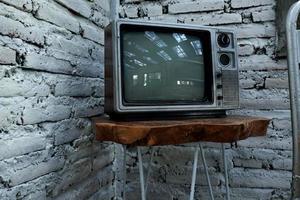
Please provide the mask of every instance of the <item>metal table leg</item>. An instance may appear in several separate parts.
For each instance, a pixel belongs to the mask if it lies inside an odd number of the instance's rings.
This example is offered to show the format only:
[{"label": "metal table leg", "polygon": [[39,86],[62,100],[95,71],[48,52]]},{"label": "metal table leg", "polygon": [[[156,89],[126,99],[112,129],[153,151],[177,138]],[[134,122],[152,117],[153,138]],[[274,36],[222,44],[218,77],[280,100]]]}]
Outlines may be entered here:
[{"label": "metal table leg", "polygon": [[146,200],[145,189],[145,182],[144,177],[143,164],[141,152],[140,147],[137,147],[138,158],[139,168],[140,180],[141,194],[141,198],[142,200]]},{"label": "metal table leg", "polygon": [[126,181],[127,177],[126,162],[126,156],[127,150],[126,145],[123,145],[123,152],[124,150],[123,159],[123,194],[122,196],[123,200],[126,200]]},{"label": "metal table leg", "polygon": [[152,163],[153,161],[154,151],[153,147],[150,147],[150,155],[151,153],[150,158],[150,160],[148,166],[145,184],[145,192],[147,195],[148,185],[149,179],[151,172]]},{"label": "metal table leg", "polygon": [[222,154],[223,158],[224,172],[225,179],[226,193],[226,199],[229,200],[230,200],[230,196],[229,183],[228,171],[227,166],[227,162],[226,155],[225,146],[222,142]]},{"label": "metal table leg", "polygon": [[215,200],[214,199],[212,188],[210,179],[208,171],[207,163],[206,162],[205,156],[201,142],[199,146],[200,146],[201,155],[203,164],[203,165],[205,172],[207,182],[209,189],[210,196],[211,200]]},{"label": "metal table leg", "polygon": [[208,184],[210,196],[211,200],[214,200],[214,196],[213,195],[211,183],[208,171],[207,163],[206,162],[205,156],[202,145],[200,142],[199,146],[196,147],[196,150],[194,154],[194,159],[193,168],[192,179],[190,195],[190,200],[192,200],[194,199],[195,187],[196,177],[197,167],[199,151],[199,148],[200,147],[202,162],[203,160],[203,165],[206,177],[207,182]]},{"label": "metal table leg", "polygon": [[146,196],[148,187],[148,183],[151,172],[151,168],[153,160],[154,152],[154,148],[152,147],[150,147],[150,154],[151,154],[149,163],[148,165],[146,179],[144,177],[144,169],[143,164],[141,151],[140,147],[137,147],[138,158],[139,166],[140,181],[141,191],[141,196],[142,200],[146,200]]},{"label": "metal table leg", "polygon": [[188,199],[193,200],[194,198],[195,189],[196,175],[197,169],[198,159],[199,149],[200,148],[196,147],[196,150],[194,154],[193,172],[192,173],[192,181],[191,185],[190,198]]}]

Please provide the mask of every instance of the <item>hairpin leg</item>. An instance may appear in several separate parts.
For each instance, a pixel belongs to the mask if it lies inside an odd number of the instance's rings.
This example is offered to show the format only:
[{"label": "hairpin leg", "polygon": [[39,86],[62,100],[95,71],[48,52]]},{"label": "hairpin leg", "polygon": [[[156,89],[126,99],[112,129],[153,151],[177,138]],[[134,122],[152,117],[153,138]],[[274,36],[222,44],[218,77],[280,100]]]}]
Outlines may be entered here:
[{"label": "hairpin leg", "polygon": [[151,153],[150,158],[150,160],[148,166],[146,178],[145,183],[145,194],[147,194],[149,179],[151,173],[151,169],[153,160],[154,152],[154,148],[152,147],[150,147],[150,155]]},{"label": "hairpin leg", "polygon": [[191,189],[190,194],[190,198],[188,199],[192,200],[194,199],[195,187],[196,178],[197,168],[198,161],[199,149],[197,145],[196,150],[194,154],[194,161],[193,165],[192,178]]},{"label": "hairpin leg", "polygon": [[124,150],[123,159],[123,193],[122,197],[123,195],[123,200],[126,200],[126,181],[127,177],[126,162],[126,156],[127,150],[126,145],[123,145],[123,152]]},{"label": "hairpin leg", "polygon": [[203,165],[205,172],[207,182],[209,187],[209,191],[211,199],[211,200],[215,200],[214,199],[212,188],[210,179],[208,171],[207,163],[206,162],[205,156],[201,142],[199,146],[200,146],[201,155],[203,164]]},{"label": "hairpin leg", "polygon": [[145,189],[145,183],[144,176],[143,165],[141,152],[140,147],[137,147],[138,158],[139,168],[140,180],[141,194],[141,198],[142,200],[146,200]]},{"label": "hairpin leg", "polygon": [[225,145],[222,143],[222,152],[223,158],[224,172],[225,178],[226,194],[226,199],[229,200],[230,200],[230,196],[229,183],[228,171],[227,166],[227,162],[225,149]]}]

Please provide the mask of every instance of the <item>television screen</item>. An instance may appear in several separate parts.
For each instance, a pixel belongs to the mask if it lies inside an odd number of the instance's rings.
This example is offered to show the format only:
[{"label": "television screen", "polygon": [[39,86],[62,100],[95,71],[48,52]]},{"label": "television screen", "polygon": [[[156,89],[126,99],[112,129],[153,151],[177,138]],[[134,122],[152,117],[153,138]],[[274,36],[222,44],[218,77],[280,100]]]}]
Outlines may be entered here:
[{"label": "television screen", "polygon": [[188,104],[192,102],[205,103],[212,103],[212,91],[211,76],[213,74],[206,71],[211,70],[210,62],[208,62],[209,58],[205,58],[205,51],[209,51],[208,46],[210,47],[209,37],[204,37],[203,33],[199,34],[182,30],[168,29],[170,30],[154,29],[144,27],[140,29],[136,28],[125,28],[121,33],[122,71],[123,91],[124,95],[123,98],[124,103],[132,103],[136,104],[140,102],[144,104],[147,103],[151,104],[156,102],[169,104],[176,103]]}]

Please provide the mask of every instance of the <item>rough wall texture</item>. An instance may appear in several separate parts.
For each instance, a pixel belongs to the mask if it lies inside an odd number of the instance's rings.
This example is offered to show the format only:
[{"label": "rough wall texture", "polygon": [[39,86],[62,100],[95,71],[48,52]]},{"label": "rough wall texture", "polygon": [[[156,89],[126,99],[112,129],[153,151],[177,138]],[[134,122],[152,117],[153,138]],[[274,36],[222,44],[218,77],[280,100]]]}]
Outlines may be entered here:
[{"label": "rough wall texture", "polygon": [[[124,18],[136,18],[150,20],[159,20],[170,22],[232,27],[236,28],[238,37],[240,70],[241,104],[242,109],[234,113],[238,113],[268,117],[272,119],[266,138],[255,138],[239,142],[237,148],[227,148],[229,166],[230,184],[233,199],[289,199],[290,192],[291,172],[292,161],[291,156],[291,134],[286,60],[277,60],[274,55],[276,39],[275,20],[275,0],[186,0],[182,1],[174,0],[145,1],[140,0],[124,0],[120,7],[120,16]],[[188,199],[194,145],[182,145],[156,148],[155,152],[153,172],[148,195],[149,199],[162,200],[170,199],[177,200]],[[216,194],[216,199],[224,199],[225,188],[220,150],[218,144],[205,144],[205,150],[212,179],[212,183]],[[127,169],[129,173],[129,185],[127,189],[130,200],[139,199],[137,192],[139,188],[138,179],[138,170],[135,162],[137,158],[134,148],[130,153],[130,158],[127,163]],[[202,165],[200,161],[200,175],[197,180],[196,199],[209,199],[206,181],[203,175]],[[150,154],[145,148],[145,161]]]},{"label": "rough wall texture", "polygon": [[109,0],[96,0],[92,1],[82,0],[71,1],[63,0],[0,0],[0,199],[109,199],[113,194],[113,178],[112,167],[114,146],[93,142],[90,117],[103,113],[103,47],[104,43],[103,28],[108,22]]}]

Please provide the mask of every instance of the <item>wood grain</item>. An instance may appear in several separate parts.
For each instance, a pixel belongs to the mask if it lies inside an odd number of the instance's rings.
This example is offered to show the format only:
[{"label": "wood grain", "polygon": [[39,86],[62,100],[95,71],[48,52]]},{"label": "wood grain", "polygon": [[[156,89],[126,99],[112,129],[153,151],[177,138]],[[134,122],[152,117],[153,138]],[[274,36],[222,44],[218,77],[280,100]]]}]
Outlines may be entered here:
[{"label": "wood grain", "polygon": [[175,120],[162,120],[140,121],[113,121],[105,117],[99,118],[94,120],[94,129],[96,140],[103,141],[111,141],[122,144],[137,146],[148,146],[163,145],[180,144],[200,141],[204,141],[226,143],[231,143],[236,141],[245,139],[249,137],[264,136],[266,135],[268,125],[270,120],[266,118],[245,116],[228,116],[221,118],[205,118],[197,119]]}]

